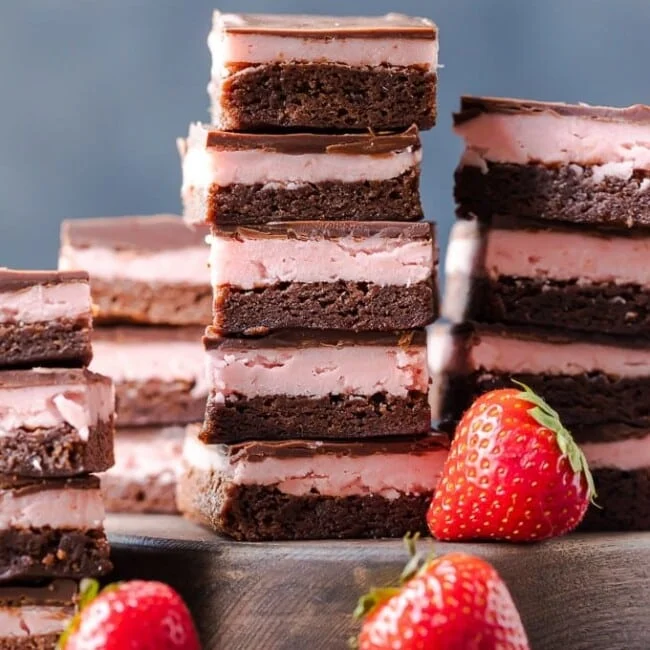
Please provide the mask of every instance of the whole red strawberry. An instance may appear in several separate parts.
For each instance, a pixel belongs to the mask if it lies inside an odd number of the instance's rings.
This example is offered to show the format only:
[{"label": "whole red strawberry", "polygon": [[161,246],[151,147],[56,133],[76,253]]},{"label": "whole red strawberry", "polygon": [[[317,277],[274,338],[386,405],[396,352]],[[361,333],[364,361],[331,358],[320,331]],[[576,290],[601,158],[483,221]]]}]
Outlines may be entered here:
[{"label": "whole red strawberry", "polygon": [[595,494],[593,480],[584,455],[560,421],[558,414],[542,399],[521,383],[521,389],[502,389],[483,394],[465,414],[458,425],[442,475],[427,515],[430,532],[440,540],[493,539],[520,542],[538,541],[567,533],[579,524]]},{"label": "whole red strawberry", "polygon": [[81,610],[57,646],[59,650],[200,650],[200,642],[190,614],[178,593],[163,583],[147,581],[131,581],[108,586],[98,594],[98,584],[94,581],[87,581],[80,603]]},{"label": "whole red strawberry", "polygon": [[388,590],[388,599],[383,599],[384,593],[380,590],[372,593],[360,602],[360,609],[369,610],[358,639],[358,650],[529,650],[529,644],[520,617],[507,588],[494,568],[484,560],[462,553],[452,553],[428,562],[399,590]]}]

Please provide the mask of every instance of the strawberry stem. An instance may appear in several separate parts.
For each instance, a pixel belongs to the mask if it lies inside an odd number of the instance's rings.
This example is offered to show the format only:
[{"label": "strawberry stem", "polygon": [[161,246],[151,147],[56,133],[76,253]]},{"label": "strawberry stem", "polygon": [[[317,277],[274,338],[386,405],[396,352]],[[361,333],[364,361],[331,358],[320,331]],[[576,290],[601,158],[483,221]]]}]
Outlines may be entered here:
[{"label": "strawberry stem", "polygon": [[570,433],[561,422],[559,414],[543,399],[522,382],[514,380],[512,381],[523,390],[517,397],[532,404],[534,408],[528,409],[528,414],[537,422],[555,433],[558,446],[563,455],[567,458],[572,469],[576,473],[582,473],[587,483],[589,501],[595,505],[596,491],[594,481],[585,456],[582,450],[576,443]]},{"label": "strawberry stem", "polygon": [[[96,599],[100,592],[100,584],[97,580],[91,579],[82,579],[79,586],[80,592],[77,602],[76,612],[57,642],[56,650],[65,650],[67,642],[72,634],[77,630],[81,619],[81,612],[92,602]],[[120,583],[115,583],[106,586],[101,591],[102,592],[116,589]]]}]

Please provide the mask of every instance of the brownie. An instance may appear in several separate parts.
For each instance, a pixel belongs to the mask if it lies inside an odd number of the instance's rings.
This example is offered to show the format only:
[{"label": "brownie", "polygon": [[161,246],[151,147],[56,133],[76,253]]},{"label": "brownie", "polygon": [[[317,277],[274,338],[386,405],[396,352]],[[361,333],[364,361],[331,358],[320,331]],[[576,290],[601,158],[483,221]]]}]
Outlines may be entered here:
[{"label": "brownie", "polygon": [[[188,139],[178,141],[183,167],[182,194],[185,220],[192,223],[256,225],[276,221],[333,220],[380,221],[411,221],[423,218],[419,192],[421,147],[417,128],[412,127],[400,133],[318,134],[302,133],[262,134],[225,132],[200,124],[191,124]],[[198,166],[196,156],[210,159]]]},{"label": "brownie", "polygon": [[201,420],[204,414],[207,391],[203,389],[203,366],[204,358],[201,342],[203,328],[191,327],[160,327],[115,326],[96,328],[94,336],[95,357],[92,368],[112,378],[115,386],[117,421],[118,427],[184,424]]},{"label": "brownie", "polygon": [[[392,14],[382,17],[353,17],[266,15],[234,15],[215,12],[213,29],[208,41],[213,57],[212,81],[209,88],[212,104],[213,122],[225,130],[244,131],[266,131],[281,128],[292,128],[351,131],[368,129],[401,129],[416,123],[422,129],[434,126],[436,118],[437,52],[437,28],[431,21]],[[261,39],[266,56],[256,59],[256,39]],[[232,53],[246,49],[251,55],[238,60]],[[366,55],[352,55],[361,48]],[[239,47],[229,44],[244,40]]]},{"label": "brownie", "polygon": [[[494,279],[476,276],[471,283],[470,295],[465,312],[465,318],[473,322],[521,326],[563,327],[571,331],[601,333],[646,339],[650,338],[650,291],[638,285],[614,283],[586,284],[578,280],[568,281],[528,278],[501,277]],[[453,300],[459,295],[450,277],[447,284],[449,294]]]},{"label": "brownie", "polygon": [[[50,581],[33,583],[25,582],[14,583],[10,585],[0,585],[0,615],[4,613],[11,615],[21,608],[28,608],[33,616],[37,614],[37,610],[41,608],[47,611],[48,619],[52,624],[57,618],[60,622],[60,630],[63,631],[75,613],[78,596],[78,583],[73,580],[58,579]],[[55,632],[44,634],[32,634],[29,629],[23,629],[24,634],[19,636],[12,633],[5,637],[6,630],[0,629],[0,650],[54,650],[58,641],[60,634]]]},{"label": "brownie", "polygon": [[[103,528],[99,525],[92,527],[60,527],[13,525],[0,530],[0,583],[47,578],[61,578],[78,579],[107,574],[112,567],[109,557],[109,545]],[[27,480],[5,475],[0,477],[0,489],[14,499],[28,499],[33,495],[52,490],[99,490],[99,480],[93,476],[62,480]],[[26,511],[25,519],[29,519],[30,512]]]},{"label": "brownie", "polygon": [[134,324],[145,325],[149,324],[181,326],[202,325],[210,321],[212,310],[212,292],[208,280],[209,275],[206,268],[204,283],[197,277],[197,284],[183,283],[170,285],[163,282],[142,282],[125,279],[111,281],[93,277],[91,282],[94,302],[97,307],[96,325]]},{"label": "brownie", "polygon": [[155,475],[147,476],[142,480],[131,479],[114,475],[102,477],[102,486],[105,504],[107,512],[116,513],[145,514],[177,514],[176,495],[176,482],[160,481]]},{"label": "brownie", "polygon": [[[438,300],[436,279],[437,255],[433,225],[425,222],[408,224],[397,222],[295,222],[253,227],[222,228],[215,230],[212,245],[212,268],[215,300],[213,325],[222,335],[261,334],[276,330],[297,328],[366,331],[392,331],[424,327],[437,318]],[[377,269],[371,263],[377,255]],[[314,265],[313,260],[318,260],[323,266]],[[387,265],[396,265],[389,273]]]},{"label": "brownie", "polygon": [[0,268],[0,368],[30,368],[36,366],[79,367],[87,366],[92,357],[90,338],[92,319],[88,274],[83,271],[20,271]]},{"label": "brownie", "polygon": [[221,287],[215,290],[214,324],[223,334],[237,335],[258,334],[285,328],[335,329],[359,331],[390,331],[423,327],[434,321],[437,315],[437,291],[433,280],[416,283],[408,287],[378,285],[372,282],[361,282],[283,283],[272,287],[250,290],[240,290],[234,287]]},{"label": "brownie", "polygon": [[[401,537],[410,532],[426,533],[425,515],[448,452],[448,438],[439,434],[416,437],[342,442],[294,440],[277,442],[254,441],[230,445],[203,445],[196,436],[196,431],[189,429],[183,452],[184,468],[179,479],[178,503],[180,511],[190,518],[234,539],[247,541],[391,537]],[[380,468],[391,473],[391,482],[387,483]],[[392,485],[387,493],[384,485]],[[257,483],[256,477],[265,477]]]},{"label": "brownie", "polygon": [[650,469],[646,468],[630,471],[626,471],[610,468],[599,468],[592,471],[597,493],[596,503],[600,507],[590,506],[580,528],[581,530],[600,531],[645,531],[650,530],[650,512],[647,506],[650,496]]},{"label": "brownie", "polygon": [[92,296],[95,307],[95,323],[100,325],[122,323],[169,325],[204,325],[209,322],[211,311],[211,294],[207,264],[206,227],[187,225],[181,217],[173,215],[152,215],[146,216],[112,217],[71,220],[64,221],[61,226],[60,268],[84,268],[89,272]]},{"label": "brownie", "polygon": [[458,206],[458,216],[463,217],[475,216],[487,222],[493,215],[502,214],[523,219],[535,218],[556,222],[564,222],[624,229],[632,227],[650,228],[650,175],[638,170],[628,179],[609,176],[594,181],[592,168],[572,165],[550,167],[539,164],[529,164],[489,163],[486,172],[478,167],[464,166],[456,170],[454,195]]},{"label": "brownie", "polygon": [[331,395],[318,398],[279,395],[242,398],[222,403],[212,398],[208,399],[202,437],[205,442],[231,443],[260,437],[262,431],[265,439],[288,439],[294,437],[298,431],[301,437],[308,439],[358,439],[371,437],[425,433],[430,428],[431,416],[427,394],[413,391],[404,397],[393,396],[386,393],[377,393],[371,396],[359,396]]},{"label": "brownie", "polygon": [[456,376],[449,377],[445,393],[445,404],[443,408],[443,420],[450,422],[457,422],[464,412],[479,395],[492,390],[514,386],[513,379],[522,382],[544,398],[560,415],[563,424],[570,428],[576,425],[593,425],[616,422],[641,427],[650,425],[650,377],[645,376],[629,378],[608,376],[599,372],[575,375],[554,375],[506,374],[498,372],[480,371],[466,377]]},{"label": "brownie", "polygon": [[0,367],[7,368],[58,367],[85,367],[92,361],[91,333],[92,325],[89,319],[60,319],[47,322],[11,324],[0,324]]},{"label": "brownie", "polygon": [[178,496],[180,509],[191,519],[210,527],[220,534],[242,541],[299,540],[360,538],[402,537],[407,533],[428,534],[425,516],[433,492],[414,495],[402,495],[392,500],[376,495],[333,497],[319,495],[295,496],[284,493],[272,486],[250,485],[243,486],[230,483],[214,473],[209,478],[204,474],[190,470],[180,478]]},{"label": "brownie", "polygon": [[112,416],[108,421],[100,422],[93,426],[89,427],[87,440],[80,436],[78,431],[68,424],[48,429],[17,429],[11,436],[0,436],[0,474],[14,474],[27,477],[68,477],[88,473],[102,472],[111,467],[114,461],[113,446],[114,423]]}]

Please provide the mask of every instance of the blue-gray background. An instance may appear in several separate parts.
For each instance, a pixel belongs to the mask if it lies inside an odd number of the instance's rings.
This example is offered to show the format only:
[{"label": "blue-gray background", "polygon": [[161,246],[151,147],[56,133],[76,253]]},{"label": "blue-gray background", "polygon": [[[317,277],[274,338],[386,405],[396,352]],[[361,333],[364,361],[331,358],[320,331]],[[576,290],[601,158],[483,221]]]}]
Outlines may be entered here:
[{"label": "blue-gray background", "polygon": [[[215,0],[0,0],[0,266],[52,268],[56,262],[59,223],[62,218],[178,211],[180,175],[174,139],[186,133],[188,121],[207,119],[206,85],[210,71],[206,40]],[[451,132],[451,115],[462,92],[621,105],[650,102],[650,1],[644,0],[348,0],[220,0],[221,10],[334,13],[382,13],[393,10],[432,17],[441,31],[440,120],[435,130],[426,134],[422,189],[427,215],[439,223],[443,247],[452,218],[452,175],[461,147]]]}]

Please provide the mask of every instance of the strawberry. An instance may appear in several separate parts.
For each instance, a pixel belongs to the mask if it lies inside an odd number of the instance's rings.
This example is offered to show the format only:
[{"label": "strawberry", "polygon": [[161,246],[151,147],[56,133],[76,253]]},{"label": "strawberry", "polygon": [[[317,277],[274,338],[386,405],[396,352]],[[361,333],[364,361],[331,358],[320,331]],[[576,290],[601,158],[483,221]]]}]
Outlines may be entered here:
[{"label": "strawberry", "polygon": [[107,586],[100,593],[98,582],[91,580],[82,582],[82,595],[80,601],[80,611],[60,640],[57,649],[64,650],[200,650],[200,642],[190,614],[178,593],[164,583],[145,581],[130,581]]},{"label": "strawberry", "polygon": [[523,542],[539,541],[567,533],[579,524],[595,494],[594,484],[584,454],[561,423],[557,412],[525,385],[519,383],[520,389],[505,389],[493,391],[480,396],[462,418],[457,428],[443,472],[427,515],[427,520],[431,533],[440,540],[490,539]]},{"label": "strawberry", "polygon": [[426,562],[400,589],[375,590],[361,599],[355,615],[359,617],[366,616],[357,643],[360,650],[529,650],[529,643],[518,612],[507,588],[495,569],[485,561],[467,554],[455,552]]}]

